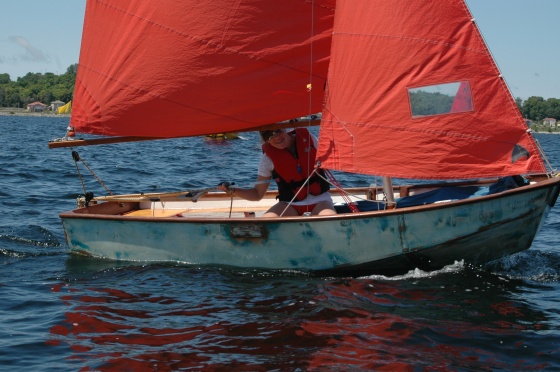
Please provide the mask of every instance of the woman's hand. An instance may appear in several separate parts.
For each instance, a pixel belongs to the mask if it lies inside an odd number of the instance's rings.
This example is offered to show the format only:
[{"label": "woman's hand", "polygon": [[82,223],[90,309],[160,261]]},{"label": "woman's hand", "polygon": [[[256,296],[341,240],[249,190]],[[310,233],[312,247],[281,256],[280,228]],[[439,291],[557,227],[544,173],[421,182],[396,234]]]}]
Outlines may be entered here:
[{"label": "woman's hand", "polygon": [[221,182],[217,187],[217,189],[225,192],[230,195],[233,195],[235,192],[235,188],[231,186],[235,184],[234,182],[230,183],[231,182]]}]

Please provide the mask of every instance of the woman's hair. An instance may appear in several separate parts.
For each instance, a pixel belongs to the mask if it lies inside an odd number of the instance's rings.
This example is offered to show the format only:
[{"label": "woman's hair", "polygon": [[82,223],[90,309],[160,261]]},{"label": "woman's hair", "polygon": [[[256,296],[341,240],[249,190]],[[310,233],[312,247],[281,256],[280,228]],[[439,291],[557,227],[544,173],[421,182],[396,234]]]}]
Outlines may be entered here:
[{"label": "woman's hair", "polygon": [[259,132],[262,140],[265,142],[266,142],[266,138],[267,139],[272,135],[273,131],[274,130],[264,130]]},{"label": "woman's hair", "polygon": [[263,142],[267,142],[270,138],[279,133],[286,131],[283,129],[276,129],[274,130],[267,130],[259,131],[261,138],[261,139]]}]

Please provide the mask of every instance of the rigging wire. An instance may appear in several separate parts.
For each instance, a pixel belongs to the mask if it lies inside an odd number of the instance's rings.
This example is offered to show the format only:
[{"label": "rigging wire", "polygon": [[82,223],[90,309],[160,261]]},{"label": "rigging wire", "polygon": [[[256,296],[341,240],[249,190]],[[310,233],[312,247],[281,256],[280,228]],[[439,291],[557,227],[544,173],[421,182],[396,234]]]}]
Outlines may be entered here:
[{"label": "rigging wire", "polygon": [[[350,199],[350,196],[355,199],[371,203],[382,204],[387,205],[386,198],[383,201],[364,198],[355,194],[350,193],[341,186],[338,182],[333,175],[332,181],[324,177],[318,173],[317,175],[339,191],[340,194],[343,199],[346,202],[353,213],[360,212],[358,208],[356,203]],[[355,210],[350,206],[354,204]],[[377,182],[376,184],[376,190],[377,188]],[[327,172],[331,171],[325,170]]]},{"label": "rigging wire", "polygon": [[328,178],[323,177],[318,171],[320,167],[315,167],[314,171],[310,175],[306,180],[304,184],[300,187],[293,197],[288,203],[286,207],[282,212],[279,217],[282,217],[285,212],[292,204],[300,192],[309,182],[311,178],[315,175],[327,182],[337,190],[346,204],[348,206],[352,213],[356,213],[360,212],[356,203],[349,197],[351,196],[356,199],[357,199],[373,203],[388,205],[386,204],[388,203],[377,200],[373,200],[365,199],[356,195],[348,193],[340,184],[329,169],[323,169]]},{"label": "rigging wire", "polygon": [[[314,45],[314,38],[315,34],[314,23],[314,19],[315,1],[313,0],[311,2],[311,13],[310,28],[309,65],[309,78],[307,88],[309,93],[308,95],[309,99],[308,104],[308,114],[307,127],[311,127],[310,126],[311,115],[313,115],[312,109],[313,85],[312,87],[313,79],[313,67]],[[307,165],[306,169],[310,169],[311,161],[310,154],[311,153],[307,152]],[[307,181],[306,180],[307,193],[309,196],[310,188],[309,177]],[[310,146],[312,145],[316,147],[314,143],[308,145]],[[296,145],[296,153],[297,151],[297,143]],[[299,153],[297,156],[299,157]],[[305,129],[309,130],[308,128]]]},{"label": "rigging wire", "polygon": [[551,171],[547,174],[551,174],[552,176],[556,176],[557,172],[556,169],[554,169],[542,147],[540,143],[537,139],[533,137],[541,156],[546,164],[550,170]]},{"label": "rigging wire", "polygon": [[343,199],[346,203],[352,212],[353,213],[355,213],[360,212],[355,202],[352,201],[348,195],[348,194],[342,187],[336,179],[330,170],[326,169],[324,171],[327,176],[328,180],[328,182],[334,186],[339,192]]},{"label": "rigging wire", "polygon": [[81,161],[82,163],[105,189],[110,194],[108,195],[113,195],[113,193],[107,188],[103,182],[79,155],[76,150],[72,150],[72,156],[74,160],[80,179],[81,183],[82,181],[82,186],[84,190],[84,195],[86,192],[85,185],[81,174],[79,170],[78,163],[76,162]]},{"label": "rigging wire", "polygon": [[72,155],[79,178],[83,189],[84,195],[87,193],[84,181],[82,176],[78,165],[78,160],[79,162],[80,158],[77,152],[72,149]]},{"label": "rigging wire", "polygon": [[280,217],[282,217],[287,210],[292,204],[299,194],[304,188],[304,187],[308,187],[309,182],[312,176],[317,173],[317,168],[314,169],[314,170],[308,177],[305,181],[304,183],[297,191],[294,195],[293,197],[288,203],[286,207],[279,216]]}]

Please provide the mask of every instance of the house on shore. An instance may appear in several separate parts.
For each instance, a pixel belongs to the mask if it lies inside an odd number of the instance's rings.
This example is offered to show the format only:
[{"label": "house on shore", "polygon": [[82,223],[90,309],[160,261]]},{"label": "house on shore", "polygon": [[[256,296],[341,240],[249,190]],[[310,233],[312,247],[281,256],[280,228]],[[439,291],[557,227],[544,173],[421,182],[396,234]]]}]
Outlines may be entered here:
[{"label": "house on shore", "polygon": [[555,118],[544,118],[542,122],[544,126],[552,127],[556,127],[557,121]]},{"label": "house on shore", "polygon": [[27,105],[27,111],[32,112],[42,112],[49,106],[40,102],[34,102]]},{"label": "house on shore", "polygon": [[58,100],[51,102],[50,108],[51,106],[51,111],[56,113],[57,112],[59,107],[61,107],[65,105],[65,103],[59,100]]}]

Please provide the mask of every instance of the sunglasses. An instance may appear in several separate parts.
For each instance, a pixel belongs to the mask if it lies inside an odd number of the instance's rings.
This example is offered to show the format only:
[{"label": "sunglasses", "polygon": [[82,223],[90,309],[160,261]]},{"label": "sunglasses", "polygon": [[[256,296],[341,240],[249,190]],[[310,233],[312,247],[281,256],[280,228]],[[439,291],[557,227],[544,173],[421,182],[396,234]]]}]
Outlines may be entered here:
[{"label": "sunglasses", "polygon": [[269,130],[264,132],[262,136],[264,141],[267,142],[271,139],[272,139],[276,137],[280,134],[284,132],[284,130],[282,129],[277,129],[275,130]]}]

